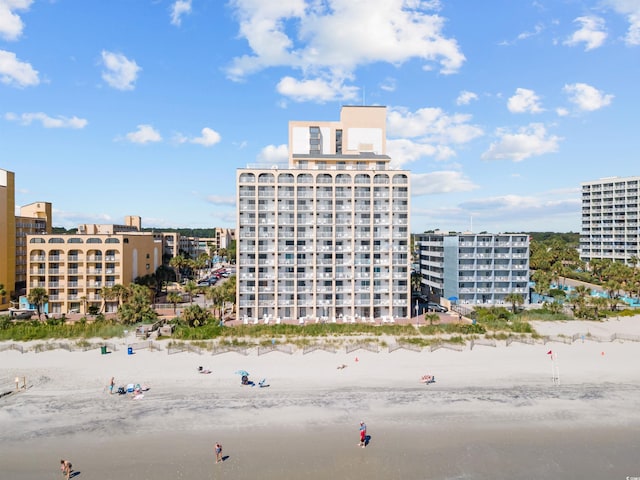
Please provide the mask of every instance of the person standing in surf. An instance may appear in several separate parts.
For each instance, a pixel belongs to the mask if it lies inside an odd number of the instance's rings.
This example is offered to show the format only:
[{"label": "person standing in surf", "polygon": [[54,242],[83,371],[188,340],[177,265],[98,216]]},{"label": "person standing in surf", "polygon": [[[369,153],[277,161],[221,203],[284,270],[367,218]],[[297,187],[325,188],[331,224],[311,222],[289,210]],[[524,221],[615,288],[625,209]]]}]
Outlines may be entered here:
[{"label": "person standing in surf", "polygon": [[214,448],[216,457],[216,463],[222,462],[223,461],[222,454],[222,447],[220,443],[216,443]]},{"label": "person standing in surf", "polygon": [[367,429],[366,424],[362,421],[361,420],[359,429],[360,437],[360,441],[358,445],[365,449],[366,446],[366,437]]}]

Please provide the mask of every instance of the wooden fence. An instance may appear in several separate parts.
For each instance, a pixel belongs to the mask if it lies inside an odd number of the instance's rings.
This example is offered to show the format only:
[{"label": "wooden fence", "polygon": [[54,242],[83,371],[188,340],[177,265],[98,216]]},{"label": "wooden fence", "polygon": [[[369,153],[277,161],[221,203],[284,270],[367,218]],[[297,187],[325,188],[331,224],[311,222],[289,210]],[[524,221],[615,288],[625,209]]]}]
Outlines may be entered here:
[{"label": "wooden fence", "polygon": [[380,349],[380,348],[377,344],[365,343],[361,343],[359,344],[355,344],[347,345],[345,348],[346,353],[348,354],[361,349],[370,351],[375,353],[379,353]]},{"label": "wooden fence", "polygon": [[408,350],[416,352],[420,352],[422,351],[422,347],[418,345],[406,342],[398,342],[396,343],[388,346],[388,352],[390,353],[397,350],[402,349]]},{"label": "wooden fence", "polygon": [[280,344],[274,344],[276,345],[258,346],[257,351],[258,356],[268,353],[272,352],[277,351],[284,353],[290,354],[290,355],[294,353],[294,348],[292,345]]},{"label": "wooden fence", "polygon": [[320,344],[315,344],[313,345],[309,345],[304,347],[303,350],[303,354],[307,354],[315,351],[320,350],[326,351],[330,353],[337,353],[337,349],[336,347],[332,345]]}]

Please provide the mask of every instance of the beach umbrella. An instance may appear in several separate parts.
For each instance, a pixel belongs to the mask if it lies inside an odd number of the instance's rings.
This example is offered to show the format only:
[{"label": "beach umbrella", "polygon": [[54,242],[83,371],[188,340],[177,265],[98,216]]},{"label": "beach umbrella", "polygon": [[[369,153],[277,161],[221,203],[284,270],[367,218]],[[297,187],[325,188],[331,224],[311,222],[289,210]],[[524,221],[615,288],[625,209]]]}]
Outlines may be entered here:
[{"label": "beach umbrella", "polygon": [[249,373],[245,370],[238,370],[234,373],[243,376],[249,376]]},{"label": "beach umbrella", "polygon": [[452,296],[447,299],[452,302],[456,302],[458,301],[458,297],[454,296]]}]

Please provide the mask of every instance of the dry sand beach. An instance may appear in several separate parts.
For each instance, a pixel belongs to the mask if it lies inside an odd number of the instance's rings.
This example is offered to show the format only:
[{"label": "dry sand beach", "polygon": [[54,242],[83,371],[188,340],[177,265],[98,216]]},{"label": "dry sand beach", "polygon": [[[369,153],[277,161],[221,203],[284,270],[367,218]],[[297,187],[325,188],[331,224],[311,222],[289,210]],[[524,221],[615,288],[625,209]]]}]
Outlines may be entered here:
[{"label": "dry sand beach", "polygon": [[[96,350],[81,352],[53,350],[40,353],[9,350],[0,352],[0,385],[10,389],[16,376],[27,378],[27,390],[0,398],[0,479],[22,480],[60,478],[59,460],[66,457],[73,463],[77,479],[327,479],[524,479],[563,478],[613,479],[640,476],[640,367],[640,342],[626,341],[596,342],[587,335],[570,344],[559,342],[468,347],[463,350],[370,352],[365,350],[331,353],[325,351],[242,355],[234,352],[219,355],[140,350],[128,356],[126,346],[133,338],[117,339],[118,350],[103,356]],[[585,333],[600,337],[618,333],[640,336],[640,316],[605,322],[547,322],[534,324],[540,335],[569,335]],[[150,387],[142,399],[133,400],[130,395],[109,395],[106,386],[113,375],[118,386],[136,382]],[[266,377],[269,388],[240,386],[239,368],[249,371],[254,382]],[[367,422],[370,441],[366,449],[357,447],[359,421]],[[225,461],[215,465],[214,443],[222,442]],[[553,383],[550,350],[554,352],[560,384]],[[419,381],[423,374],[434,374],[437,382],[426,386]],[[211,374],[197,374],[198,365],[212,370]]]}]

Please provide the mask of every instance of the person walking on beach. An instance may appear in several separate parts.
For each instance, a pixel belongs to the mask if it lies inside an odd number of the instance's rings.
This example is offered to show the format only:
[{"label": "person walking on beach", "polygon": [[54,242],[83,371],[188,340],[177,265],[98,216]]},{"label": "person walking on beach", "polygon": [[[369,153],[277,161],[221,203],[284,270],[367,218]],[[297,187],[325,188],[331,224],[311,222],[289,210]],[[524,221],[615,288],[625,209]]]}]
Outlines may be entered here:
[{"label": "person walking on beach", "polygon": [[361,420],[359,430],[360,436],[360,440],[358,446],[360,446],[363,448],[367,447],[366,446],[366,437],[367,429],[366,424],[362,421]]},{"label": "person walking on beach", "polygon": [[220,443],[216,443],[214,448],[216,457],[216,464],[223,461],[222,454],[222,447]]},{"label": "person walking on beach", "polygon": [[69,480],[71,472],[72,472],[72,464],[67,460],[61,459],[60,461],[62,474],[65,476],[65,480]]},{"label": "person walking on beach", "polygon": [[115,385],[115,377],[111,377],[110,383],[109,384],[109,388],[110,394],[113,394],[113,392]]}]

